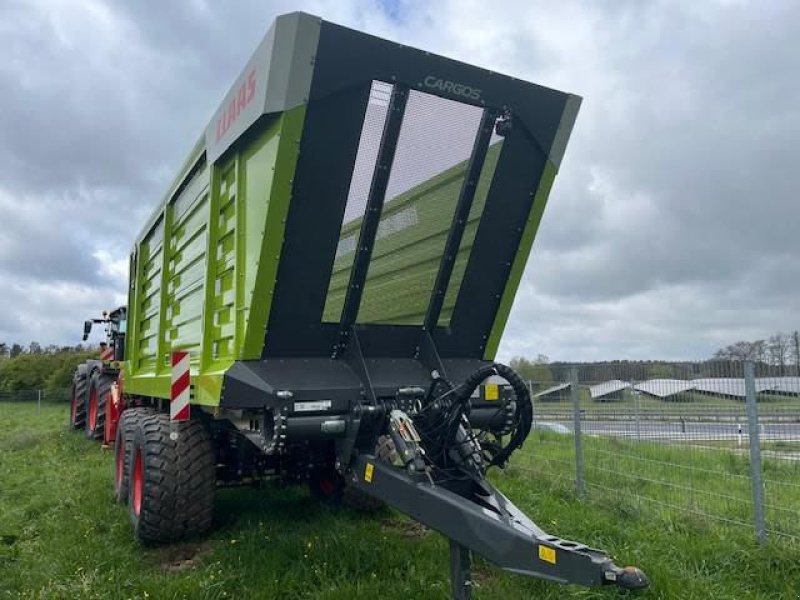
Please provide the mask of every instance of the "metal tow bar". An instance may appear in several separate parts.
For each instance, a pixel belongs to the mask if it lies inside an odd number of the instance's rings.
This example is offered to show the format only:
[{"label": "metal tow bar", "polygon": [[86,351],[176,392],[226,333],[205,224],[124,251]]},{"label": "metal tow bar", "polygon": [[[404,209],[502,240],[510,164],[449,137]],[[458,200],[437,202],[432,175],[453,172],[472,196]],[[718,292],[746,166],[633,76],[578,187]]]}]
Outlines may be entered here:
[{"label": "metal tow bar", "polygon": [[354,459],[350,472],[351,483],[358,488],[446,536],[450,541],[450,557],[452,597],[457,600],[471,598],[470,553],[475,552],[506,571],[561,583],[569,583],[587,586],[615,585],[628,590],[646,588],[649,582],[644,573],[636,567],[618,567],[606,553],[577,542],[565,540],[548,534],[535,524],[500,492],[487,482],[482,486],[485,491],[476,502],[431,481],[424,474],[412,475],[400,468],[369,455],[360,455]]}]

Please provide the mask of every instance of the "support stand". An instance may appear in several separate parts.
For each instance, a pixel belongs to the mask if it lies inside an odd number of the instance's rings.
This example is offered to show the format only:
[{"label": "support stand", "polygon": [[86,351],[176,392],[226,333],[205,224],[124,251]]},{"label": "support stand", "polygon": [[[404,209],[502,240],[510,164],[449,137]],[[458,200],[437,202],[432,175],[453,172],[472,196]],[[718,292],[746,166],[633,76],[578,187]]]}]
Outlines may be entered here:
[{"label": "support stand", "polygon": [[470,563],[471,565],[470,551],[452,539],[449,541],[450,549],[450,564],[452,596],[452,600],[470,600],[472,583],[470,579]]}]

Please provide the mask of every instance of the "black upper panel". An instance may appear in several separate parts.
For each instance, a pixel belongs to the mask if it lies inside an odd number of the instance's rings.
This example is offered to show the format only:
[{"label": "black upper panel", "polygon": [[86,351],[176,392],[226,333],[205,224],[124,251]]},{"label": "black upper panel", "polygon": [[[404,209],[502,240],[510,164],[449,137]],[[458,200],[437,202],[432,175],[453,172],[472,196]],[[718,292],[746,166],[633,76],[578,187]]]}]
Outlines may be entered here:
[{"label": "black upper panel", "polygon": [[[504,142],[449,327],[438,327],[431,333],[442,358],[480,358],[497,311],[532,203],[569,99],[569,95],[334,25],[323,21],[302,138],[272,308],[268,324],[264,357],[330,356],[340,336],[340,325],[321,321],[364,118],[373,80],[388,82],[511,115],[512,127]],[[420,326],[361,325],[357,325],[367,356],[412,357],[417,350]]]}]

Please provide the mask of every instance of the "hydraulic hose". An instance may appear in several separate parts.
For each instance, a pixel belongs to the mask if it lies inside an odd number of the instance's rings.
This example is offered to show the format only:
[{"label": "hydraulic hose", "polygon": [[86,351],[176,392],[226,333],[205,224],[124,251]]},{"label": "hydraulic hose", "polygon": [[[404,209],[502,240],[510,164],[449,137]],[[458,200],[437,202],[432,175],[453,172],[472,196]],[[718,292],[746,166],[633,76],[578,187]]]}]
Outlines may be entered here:
[{"label": "hydraulic hose", "polygon": [[490,466],[504,466],[513,452],[520,447],[528,436],[531,430],[533,413],[531,400],[528,388],[523,380],[512,368],[500,363],[494,363],[478,369],[463,382],[455,391],[457,405],[467,406],[472,394],[485,379],[492,375],[498,375],[507,381],[515,393],[517,405],[515,424],[507,444],[499,448],[490,461]]}]

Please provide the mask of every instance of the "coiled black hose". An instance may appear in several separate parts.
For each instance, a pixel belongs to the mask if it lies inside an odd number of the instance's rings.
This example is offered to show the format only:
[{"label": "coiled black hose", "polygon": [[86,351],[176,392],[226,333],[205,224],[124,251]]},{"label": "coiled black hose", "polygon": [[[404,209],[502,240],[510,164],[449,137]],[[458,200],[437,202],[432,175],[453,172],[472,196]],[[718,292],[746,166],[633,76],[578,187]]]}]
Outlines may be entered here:
[{"label": "coiled black hose", "polygon": [[454,405],[464,407],[469,406],[469,400],[473,393],[485,379],[495,374],[506,380],[512,388],[516,396],[517,407],[514,426],[507,444],[501,446],[491,459],[489,466],[505,466],[512,453],[522,445],[529,434],[531,429],[533,416],[532,404],[528,388],[520,376],[509,366],[499,363],[494,363],[478,369],[463,382],[455,391],[456,396]]}]

